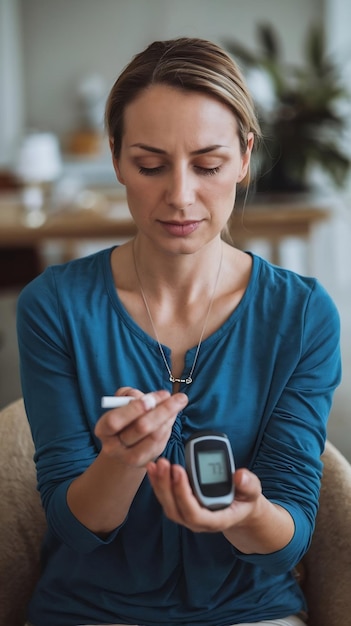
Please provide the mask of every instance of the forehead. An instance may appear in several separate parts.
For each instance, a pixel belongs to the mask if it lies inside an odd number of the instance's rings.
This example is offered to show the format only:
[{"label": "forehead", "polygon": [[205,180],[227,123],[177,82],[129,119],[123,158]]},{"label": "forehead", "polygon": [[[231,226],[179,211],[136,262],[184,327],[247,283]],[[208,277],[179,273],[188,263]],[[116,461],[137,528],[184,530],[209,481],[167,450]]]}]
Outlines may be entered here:
[{"label": "forehead", "polygon": [[235,115],[228,105],[214,97],[202,92],[184,90],[165,85],[157,84],[149,87],[142,91],[135,100],[126,107],[124,115],[124,135],[141,135],[148,137],[154,136],[166,138],[172,134],[193,136],[201,134],[204,139],[208,136],[217,136],[217,143],[221,137],[237,136],[238,125]]}]

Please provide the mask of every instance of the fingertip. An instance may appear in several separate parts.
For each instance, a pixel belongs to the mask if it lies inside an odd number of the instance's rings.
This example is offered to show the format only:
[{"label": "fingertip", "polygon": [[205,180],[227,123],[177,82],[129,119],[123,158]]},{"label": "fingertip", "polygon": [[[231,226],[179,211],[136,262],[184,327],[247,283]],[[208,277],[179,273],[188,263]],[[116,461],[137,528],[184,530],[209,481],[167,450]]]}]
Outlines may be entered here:
[{"label": "fingertip", "polygon": [[240,482],[241,486],[246,486],[249,484],[250,478],[248,473],[245,469],[241,471]]},{"label": "fingertip", "polygon": [[145,411],[148,411],[153,409],[159,404],[170,397],[170,392],[166,390],[160,390],[158,391],[150,392],[143,395],[140,398],[143,404]]},{"label": "fingertip", "polygon": [[150,475],[154,475],[156,470],[156,463],[153,461],[151,461],[147,463],[146,468],[148,474]]},{"label": "fingertip", "polygon": [[183,407],[186,406],[189,400],[188,396],[184,393],[183,392],[179,392],[175,394],[174,394],[173,398],[175,399],[178,404],[178,405]]},{"label": "fingertip", "polygon": [[181,477],[181,471],[180,467],[176,465],[172,465],[171,474],[173,483],[177,483],[180,481]]},{"label": "fingertip", "polygon": [[244,488],[248,486],[250,479],[248,471],[245,469],[241,468],[237,470],[236,471],[234,475],[234,481],[236,488],[241,489],[239,488]]}]

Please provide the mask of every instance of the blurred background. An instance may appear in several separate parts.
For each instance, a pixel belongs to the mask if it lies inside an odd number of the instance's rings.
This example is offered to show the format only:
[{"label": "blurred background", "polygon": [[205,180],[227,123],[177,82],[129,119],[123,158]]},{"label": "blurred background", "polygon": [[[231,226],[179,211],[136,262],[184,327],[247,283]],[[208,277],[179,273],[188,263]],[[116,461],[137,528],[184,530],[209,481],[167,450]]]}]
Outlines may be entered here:
[{"label": "blurred background", "polygon": [[[83,255],[124,239],[132,234],[122,188],[116,183],[103,130],[104,103],[112,83],[134,54],[154,40],[186,35],[208,38],[224,46],[239,61],[247,75],[267,137],[266,153],[274,161],[263,168],[266,176],[247,210],[246,240],[240,239],[239,243],[288,268],[317,276],[332,295],[341,314],[344,379],[336,395],[329,426],[329,437],[351,461],[351,138],[351,44],[349,34],[351,3],[346,0],[161,0],[0,0],[0,408],[20,396],[15,320],[16,299],[21,288],[47,265]],[[269,174],[278,163],[278,189]],[[281,170],[284,162],[292,175],[287,181]],[[278,154],[273,139],[279,136]]]}]

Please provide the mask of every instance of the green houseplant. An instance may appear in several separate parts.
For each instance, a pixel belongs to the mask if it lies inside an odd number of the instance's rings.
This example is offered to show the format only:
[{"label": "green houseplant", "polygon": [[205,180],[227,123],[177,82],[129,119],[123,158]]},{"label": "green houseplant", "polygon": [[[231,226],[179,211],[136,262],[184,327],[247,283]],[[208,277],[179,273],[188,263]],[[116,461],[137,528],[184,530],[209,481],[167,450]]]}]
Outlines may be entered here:
[{"label": "green houseplant", "polygon": [[259,117],[263,134],[263,140],[256,156],[256,191],[286,192],[309,191],[310,171],[316,165],[326,172],[336,185],[343,186],[349,171],[350,160],[341,147],[340,139],[346,124],[345,118],[338,110],[338,106],[348,95],[341,81],[337,67],[327,54],[323,29],[318,26],[311,27],[307,35],[305,46],[305,65],[300,67],[286,63],[282,60],[282,52],[278,36],[271,25],[259,24],[257,30],[259,49],[257,53],[251,51],[239,43],[230,40],[225,42],[226,49],[237,61],[247,74]]}]

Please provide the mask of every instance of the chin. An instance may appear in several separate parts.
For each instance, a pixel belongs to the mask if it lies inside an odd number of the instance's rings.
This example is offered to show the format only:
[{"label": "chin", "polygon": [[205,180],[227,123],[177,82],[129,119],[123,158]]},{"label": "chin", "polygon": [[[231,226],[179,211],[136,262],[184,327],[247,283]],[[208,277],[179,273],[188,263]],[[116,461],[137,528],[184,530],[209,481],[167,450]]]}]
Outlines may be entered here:
[{"label": "chin", "polygon": [[154,245],[161,251],[169,255],[174,255],[176,256],[196,254],[211,244],[216,238],[217,240],[219,234],[216,233],[212,238],[196,237],[168,238],[156,239],[152,238]]}]

